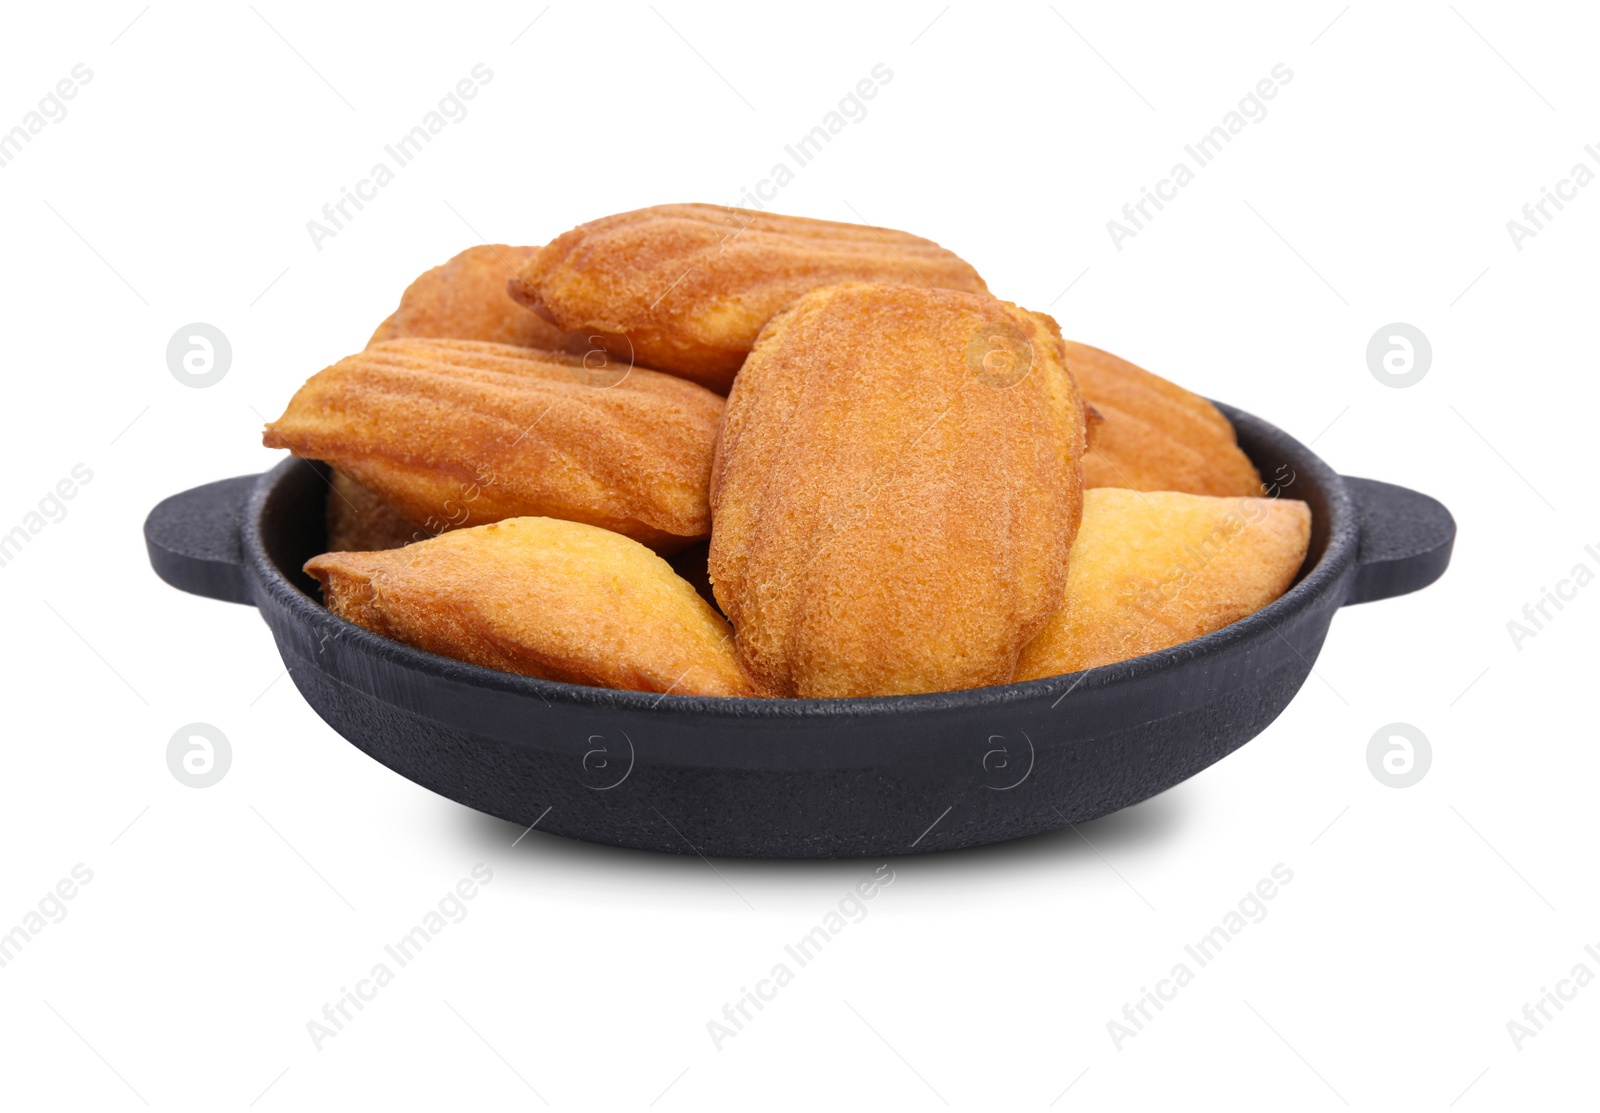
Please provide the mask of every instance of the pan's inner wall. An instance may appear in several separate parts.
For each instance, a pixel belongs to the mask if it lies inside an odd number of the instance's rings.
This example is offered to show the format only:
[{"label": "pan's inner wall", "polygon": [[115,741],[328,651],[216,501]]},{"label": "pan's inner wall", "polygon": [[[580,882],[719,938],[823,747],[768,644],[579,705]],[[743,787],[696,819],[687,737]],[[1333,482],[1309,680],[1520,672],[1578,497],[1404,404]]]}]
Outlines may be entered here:
[{"label": "pan's inner wall", "polygon": [[1269,497],[1300,499],[1308,504],[1312,515],[1311,533],[1306,557],[1293,582],[1298,583],[1323,559],[1329,542],[1332,511],[1329,490],[1306,472],[1307,450],[1294,441],[1286,442],[1270,428],[1265,429],[1250,415],[1222,406],[1225,413],[1234,424],[1240,447],[1257,467]]},{"label": "pan's inner wall", "polygon": [[313,557],[326,551],[326,529],[325,498],[332,495],[328,466],[320,462],[300,460],[285,478],[275,485],[267,496],[262,509],[261,536],[268,556],[276,568],[298,589],[315,600],[320,600],[320,591],[315,580],[303,571],[303,565]]}]

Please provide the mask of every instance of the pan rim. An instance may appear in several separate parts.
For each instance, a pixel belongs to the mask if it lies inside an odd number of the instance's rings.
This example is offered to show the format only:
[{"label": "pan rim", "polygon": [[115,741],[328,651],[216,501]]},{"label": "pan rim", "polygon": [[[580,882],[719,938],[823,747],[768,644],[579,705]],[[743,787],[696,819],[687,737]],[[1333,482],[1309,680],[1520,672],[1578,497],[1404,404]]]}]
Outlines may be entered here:
[{"label": "pan rim", "polygon": [[1328,592],[1344,590],[1359,547],[1359,519],[1342,477],[1309,448],[1263,419],[1225,403],[1215,402],[1243,440],[1274,446],[1306,467],[1306,479],[1327,505],[1327,542],[1320,557],[1285,594],[1262,609],[1209,634],[1149,654],[1060,676],[969,689],[908,695],[831,698],[768,698],[679,695],[585,686],[503,672],[441,656],[386,638],[335,615],[291,581],[269,554],[262,523],[266,506],[285,477],[310,462],[290,456],[259,477],[239,524],[244,563],[255,584],[280,609],[307,626],[330,629],[364,657],[434,679],[505,694],[525,696],[543,704],[609,711],[702,717],[726,721],[813,722],[908,716],[954,711],[990,710],[1049,698],[1056,702],[1073,692],[1094,693],[1148,681],[1262,636],[1323,601]]}]

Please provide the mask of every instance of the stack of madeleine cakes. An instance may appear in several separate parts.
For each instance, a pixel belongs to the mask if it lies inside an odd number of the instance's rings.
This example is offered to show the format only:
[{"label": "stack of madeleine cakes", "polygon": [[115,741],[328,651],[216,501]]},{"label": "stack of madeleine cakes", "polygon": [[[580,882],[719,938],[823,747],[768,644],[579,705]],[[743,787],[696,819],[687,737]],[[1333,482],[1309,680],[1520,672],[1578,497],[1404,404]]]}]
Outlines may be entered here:
[{"label": "stack of madeleine cakes", "polygon": [[1308,551],[1311,512],[1302,501],[1269,497],[1227,419],[1206,400],[1110,354],[1065,339],[1053,318],[995,298],[973,266],[935,243],[904,232],[691,203],[650,208],[585,223],[543,247],[478,246],[421,275],[364,349],[313,375],[265,432],[264,444],[331,465],[326,552],[307,563],[333,613],[379,634],[433,653],[520,675],[609,688],[730,698],[879,696],[957,690],[1054,677],[1160,651],[1217,630],[1271,603],[1293,584]]}]

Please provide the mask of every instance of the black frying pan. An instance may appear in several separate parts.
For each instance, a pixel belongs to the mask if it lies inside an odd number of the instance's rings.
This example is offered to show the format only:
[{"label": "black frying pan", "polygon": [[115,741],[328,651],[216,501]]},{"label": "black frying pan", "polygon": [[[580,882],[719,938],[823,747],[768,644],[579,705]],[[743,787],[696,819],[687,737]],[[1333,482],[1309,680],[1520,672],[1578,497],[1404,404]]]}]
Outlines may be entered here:
[{"label": "black frying pan", "polygon": [[1339,476],[1308,449],[1262,420],[1224,405],[1244,449],[1279,495],[1309,502],[1314,521],[1308,557],[1296,586],[1262,611],[1212,634],[1151,655],[1058,678],[935,695],[830,700],[691,697],[598,689],[505,674],[430,654],[378,636],[328,613],[301,565],[324,548],[325,466],[291,458],[265,474],[214,482],[162,501],[144,524],[150,559],[159,576],[187,592],[258,606],[297,687],[323,719],[362,750],[412,781],[473,808],[538,830],[611,845],[681,853],[760,858],[864,857],[968,847],[1049,831],[1109,814],[1172,787],[1243,745],[1275,719],[1307,678],[1337,608],[1411,592],[1436,580],[1448,565],[1456,526],[1446,508],[1428,496],[1385,483]]}]

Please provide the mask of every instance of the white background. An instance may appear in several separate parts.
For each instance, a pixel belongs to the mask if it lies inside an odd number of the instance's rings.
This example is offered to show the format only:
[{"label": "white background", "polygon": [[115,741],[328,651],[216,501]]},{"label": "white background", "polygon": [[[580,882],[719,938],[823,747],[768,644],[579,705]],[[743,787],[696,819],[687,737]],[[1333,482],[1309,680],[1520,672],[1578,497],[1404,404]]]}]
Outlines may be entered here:
[{"label": "white background", "polygon": [[[0,128],[10,128],[79,62],[94,78],[0,175],[6,450],[0,533],[81,462],[94,478],[0,575],[6,642],[5,767],[0,786],[0,930],[10,929],[79,862],[94,878],[0,975],[0,1104],[21,1109],[459,1107],[686,1108],[1158,1107],[1476,1109],[1592,1104],[1600,987],[1589,986],[1519,1051],[1506,1024],[1600,944],[1593,677],[1600,587],[1590,586],[1519,650],[1506,626],[1600,544],[1594,490],[1596,183],[1517,251],[1505,225],[1600,142],[1595,13],[1572,6],[1461,4],[1035,5],[578,6],[187,4],[115,5],[9,5],[0,37]],[[598,215],[666,201],[733,202],[880,61],[894,78],[773,204],[780,211],[908,228],[972,260],[997,294],[1058,316],[1065,331],[1287,428],[1343,472],[1407,484],[1443,499],[1461,528],[1451,572],[1422,594],[1340,613],[1308,685],[1276,723],[1242,750],[1178,789],[1083,829],[969,852],[894,860],[895,882],[740,1035],[716,1050],[705,1026],[878,863],[719,863],[627,852],[520,833],[405,782],[339,739],[299,698],[255,612],[174,592],[148,571],[139,526],[159,498],[204,481],[270,467],[258,430],[309,374],[361,346],[413,276],[480,239],[533,245]],[[450,929],[319,1052],[305,1026],[480,861],[495,877]],[[304,227],[480,61],[495,76],[455,123],[320,252]],[[1294,872],[1268,912],[1120,1051],[1106,1026],[1279,862]],[[1105,226],[1280,62],[1294,77],[1253,124],[1138,236],[1115,249]],[[195,720],[216,724],[233,744],[232,771],[212,789],[184,788],[165,766],[168,737]],[[233,367],[212,389],[181,386],[164,364],[168,337],[200,320],[232,339]],[[1395,320],[1424,329],[1435,357],[1420,385],[1393,390],[1367,370],[1367,340]],[[1391,789],[1367,770],[1368,738],[1395,720],[1426,733],[1434,764],[1415,788]]]}]

